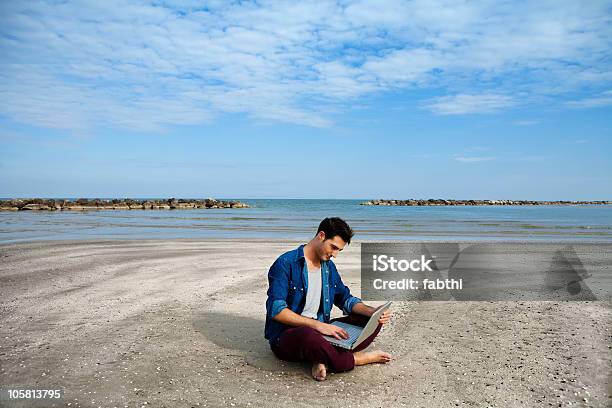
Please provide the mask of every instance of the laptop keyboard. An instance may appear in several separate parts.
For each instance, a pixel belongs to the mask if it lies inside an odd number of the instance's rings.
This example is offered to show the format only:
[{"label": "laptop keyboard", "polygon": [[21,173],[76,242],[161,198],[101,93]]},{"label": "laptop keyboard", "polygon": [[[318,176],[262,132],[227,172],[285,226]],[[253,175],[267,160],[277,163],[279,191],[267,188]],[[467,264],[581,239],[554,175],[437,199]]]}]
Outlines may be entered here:
[{"label": "laptop keyboard", "polygon": [[359,327],[349,324],[341,322],[334,322],[333,324],[341,327],[345,330],[346,330],[349,335],[349,338],[345,340],[348,340],[355,341],[359,335],[360,335],[363,330],[363,328]]},{"label": "laptop keyboard", "polygon": [[333,322],[332,324],[339,327],[343,328],[347,332],[349,336],[347,339],[337,339],[331,336],[325,336],[331,343],[345,346],[348,348],[352,345],[362,332],[363,328],[357,326],[342,322]]}]

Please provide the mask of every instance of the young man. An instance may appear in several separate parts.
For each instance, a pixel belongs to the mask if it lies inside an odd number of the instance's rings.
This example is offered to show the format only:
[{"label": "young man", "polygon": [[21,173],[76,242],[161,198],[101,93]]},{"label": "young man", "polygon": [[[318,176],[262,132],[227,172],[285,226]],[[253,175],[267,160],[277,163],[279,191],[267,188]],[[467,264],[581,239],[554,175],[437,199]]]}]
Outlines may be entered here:
[{"label": "young man", "polygon": [[[269,340],[272,351],[280,359],[288,361],[305,361],[312,362],[312,376],[319,381],[325,380],[327,370],[338,372],[351,370],[356,365],[388,362],[392,358],[389,354],[382,351],[363,352],[379,332],[383,324],[387,324],[392,313],[388,310],[380,316],[377,329],[367,340],[354,350],[350,351],[333,345],[321,336],[330,335],[339,339],[349,337],[345,330],[329,323],[335,321],[341,321],[364,327],[376,309],[363,303],[360,299],[351,295],[349,288],[344,285],[331,258],[336,256],[350,242],[353,232],[346,222],[339,218],[325,218],[320,224],[315,237],[305,244],[280,256],[271,267],[268,274],[269,288],[267,292],[265,334],[265,338]],[[333,304],[342,309],[347,316],[329,321]]]}]

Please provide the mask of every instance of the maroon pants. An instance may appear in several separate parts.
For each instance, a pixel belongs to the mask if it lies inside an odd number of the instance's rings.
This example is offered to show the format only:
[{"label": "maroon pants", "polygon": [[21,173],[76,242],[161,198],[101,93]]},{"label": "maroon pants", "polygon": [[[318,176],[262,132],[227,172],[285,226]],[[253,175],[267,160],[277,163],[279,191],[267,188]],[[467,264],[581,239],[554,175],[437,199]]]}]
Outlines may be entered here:
[{"label": "maroon pants", "polygon": [[[287,329],[283,331],[276,345],[271,345],[272,352],[280,359],[286,361],[299,362],[303,361],[312,362],[319,362],[324,363],[331,372],[340,372],[350,370],[354,368],[354,358],[352,353],[362,350],[369,346],[380,330],[383,325],[379,323],[373,334],[368,337],[365,341],[353,350],[349,350],[333,345],[323,338],[321,334],[314,329],[307,327],[298,327]],[[356,314],[351,314],[340,318],[332,319],[330,323],[334,321],[339,321],[363,327],[367,324],[369,317]]]}]

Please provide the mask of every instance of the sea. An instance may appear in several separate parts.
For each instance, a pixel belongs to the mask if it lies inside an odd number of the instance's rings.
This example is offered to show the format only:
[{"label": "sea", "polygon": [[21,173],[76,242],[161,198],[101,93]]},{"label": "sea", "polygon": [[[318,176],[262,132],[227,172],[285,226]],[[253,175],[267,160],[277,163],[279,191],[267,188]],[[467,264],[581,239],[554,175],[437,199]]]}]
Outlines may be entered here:
[{"label": "sea", "polygon": [[216,238],[293,240],[306,241],[315,234],[318,224],[323,218],[336,216],[344,218],[355,231],[354,240],[365,241],[476,241],[480,240],[495,241],[571,241],[612,242],[612,205],[542,206],[362,206],[364,200],[312,199],[269,199],[225,198],[223,200],[237,200],[248,204],[251,208],[239,209],[139,210],[99,210],[82,212],[62,211],[39,211],[0,212],[0,243],[53,240]]}]

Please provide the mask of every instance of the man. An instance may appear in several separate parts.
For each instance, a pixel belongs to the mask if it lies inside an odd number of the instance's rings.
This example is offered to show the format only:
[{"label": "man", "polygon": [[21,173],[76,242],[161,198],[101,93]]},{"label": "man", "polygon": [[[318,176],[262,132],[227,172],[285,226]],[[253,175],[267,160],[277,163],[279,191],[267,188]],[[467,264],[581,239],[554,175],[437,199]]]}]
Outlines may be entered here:
[{"label": "man", "polygon": [[[388,362],[392,358],[389,354],[382,351],[363,352],[379,332],[382,326],[390,320],[391,313],[388,309],[379,317],[377,329],[367,340],[354,350],[350,351],[333,345],[323,338],[322,335],[334,336],[339,339],[349,337],[345,330],[329,323],[335,321],[341,321],[364,327],[376,309],[363,303],[360,299],[351,295],[349,288],[344,285],[331,258],[336,257],[351,240],[353,232],[345,220],[336,217],[324,219],[320,224],[316,234],[308,243],[281,255],[270,268],[268,275],[269,285],[266,309],[265,338],[269,340],[272,351],[280,359],[288,361],[305,361],[312,362],[312,376],[319,381],[325,380],[327,371],[338,372],[351,370],[356,365]],[[343,310],[347,316],[329,321],[332,303]]]}]

